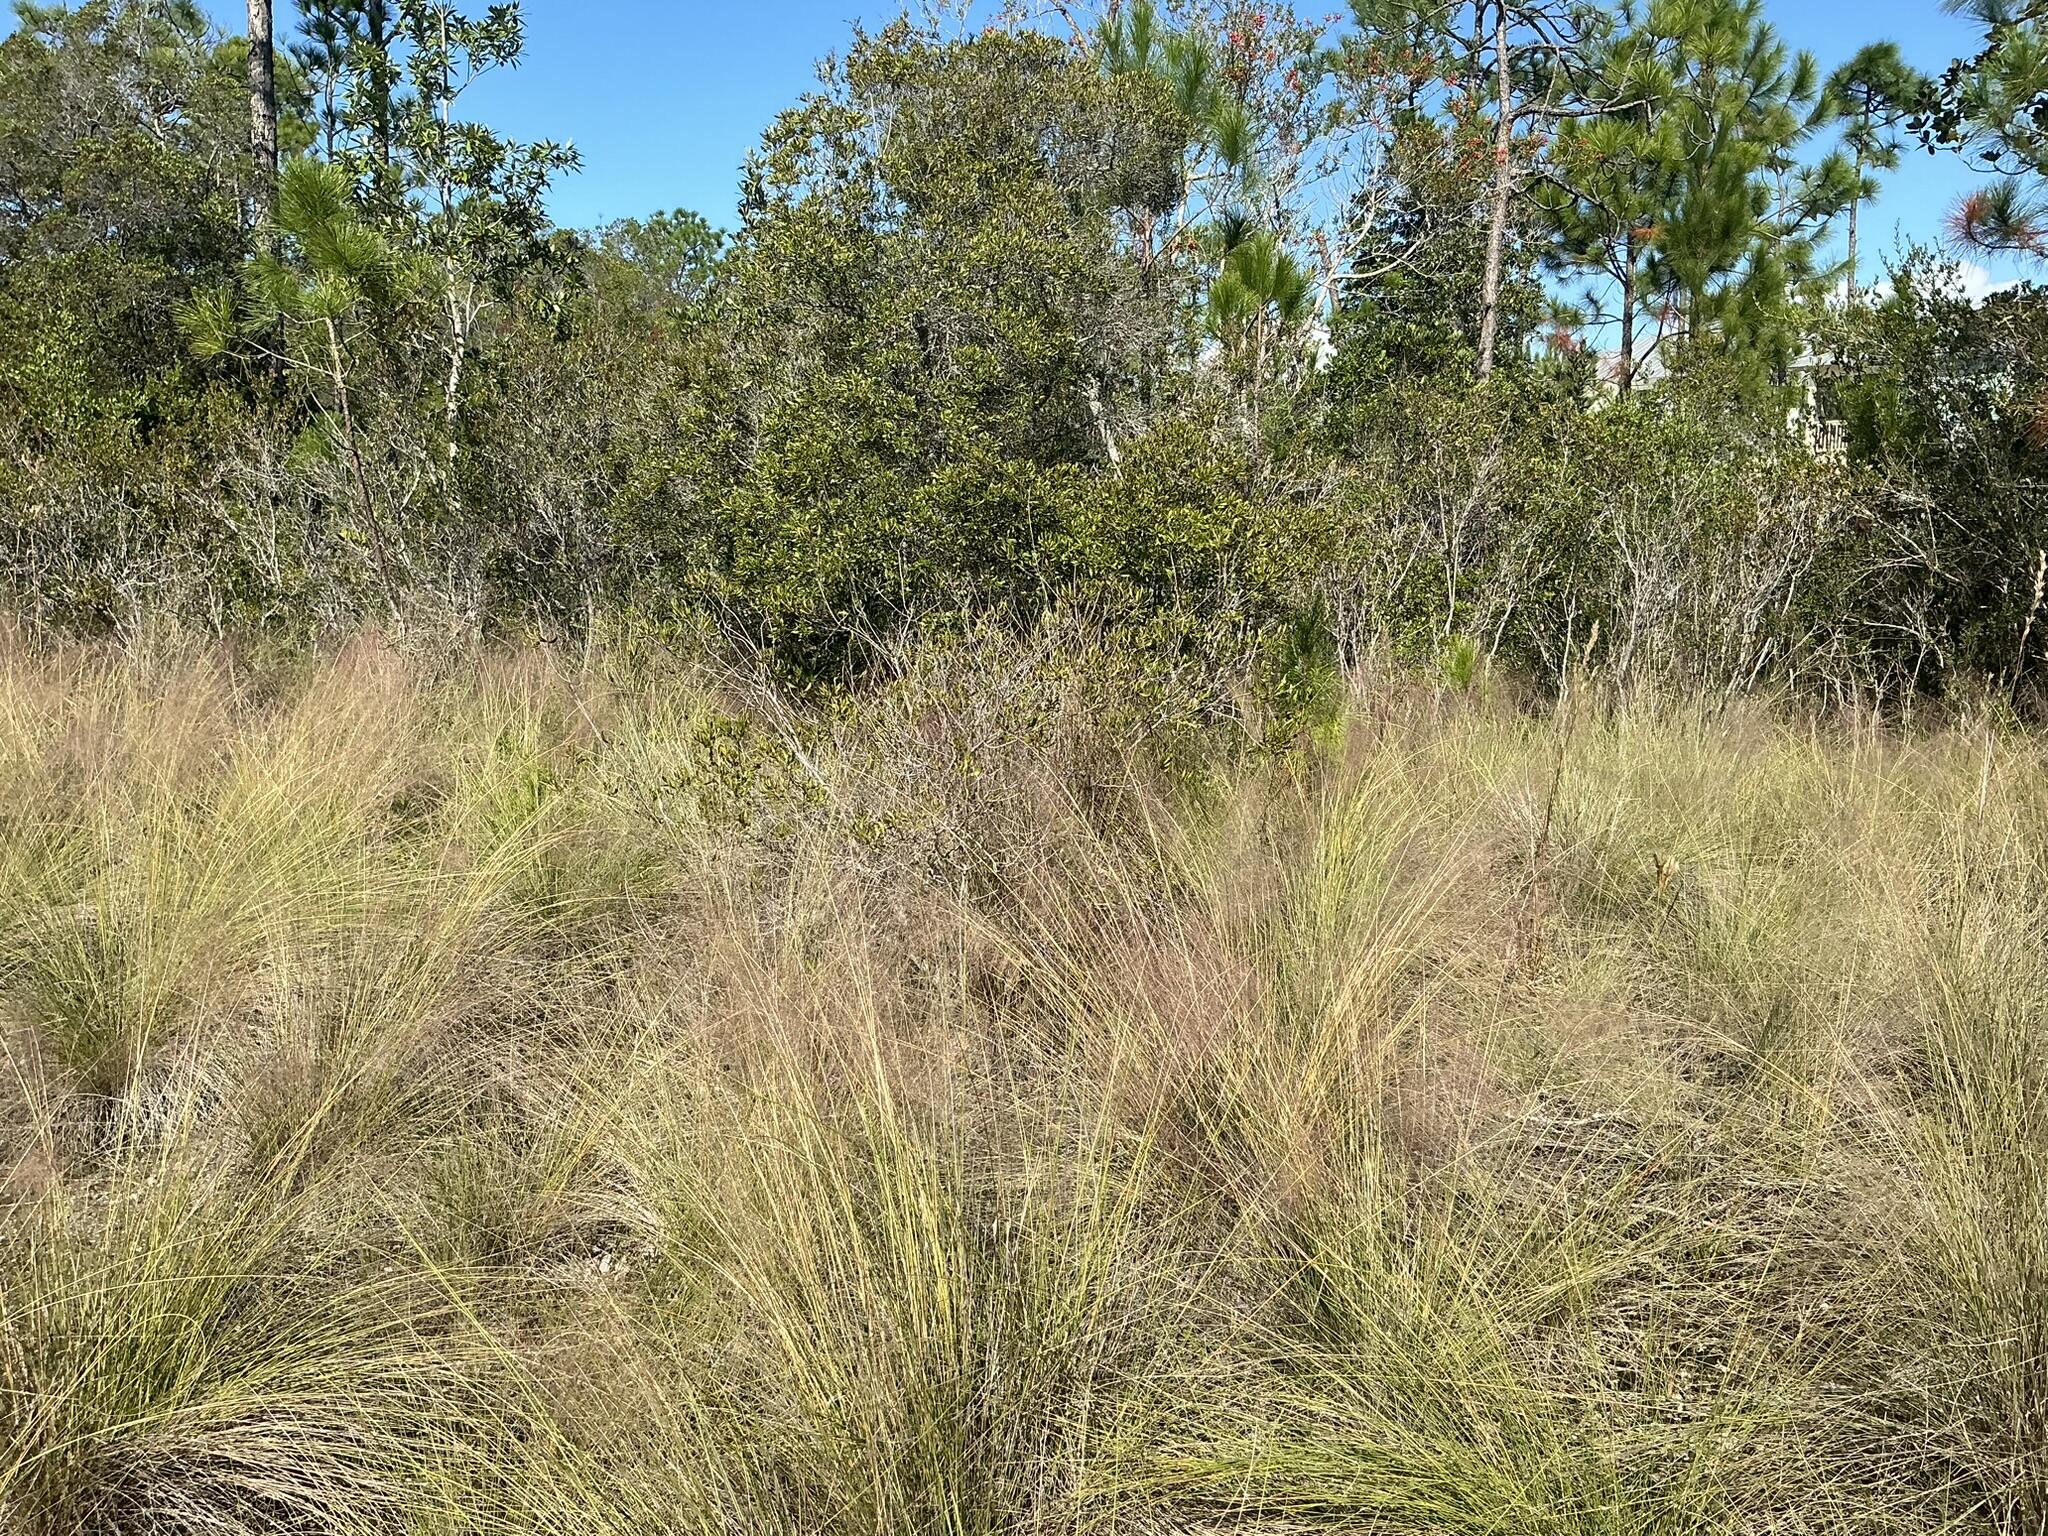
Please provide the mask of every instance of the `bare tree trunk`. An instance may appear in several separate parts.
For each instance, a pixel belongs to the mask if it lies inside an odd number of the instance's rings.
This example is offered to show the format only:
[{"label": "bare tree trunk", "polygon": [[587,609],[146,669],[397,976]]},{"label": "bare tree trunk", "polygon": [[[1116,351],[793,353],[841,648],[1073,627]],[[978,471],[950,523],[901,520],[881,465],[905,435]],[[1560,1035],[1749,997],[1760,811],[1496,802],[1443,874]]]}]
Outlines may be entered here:
[{"label": "bare tree trunk", "polygon": [[463,292],[453,253],[455,200],[449,173],[453,94],[446,63],[449,56],[448,21],[444,11],[440,20],[440,40],[443,69],[438,85],[439,153],[440,172],[439,195],[444,239],[450,242],[444,259],[450,327],[449,367],[444,385],[444,409],[445,451],[449,476],[446,491],[451,509],[459,516],[460,504],[454,476],[458,457],[461,405],[461,386],[472,314],[467,307],[470,295]]},{"label": "bare tree trunk", "polygon": [[447,271],[448,292],[447,301],[450,324],[449,367],[444,382],[444,428],[446,436],[445,452],[451,471],[457,459],[461,408],[461,389],[469,332],[468,313],[458,291],[458,279],[451,261]]},{"label": "bare tree trunk", "polygon": [[393,116],[392,83],[389,76],[391,51],[394,39],[387,9],[379,0],[374,0],[362,10],[366,37],[377,63],[378,72],[373,87],[374,148],[379,163],[388,166],[391,161],[395,131]]},{"label": "bare tree trunk", "polygon": [[1635,369],[1636,252],[1634,236],[1632,232],[1625,242],[1625,264],[1622,282],[1620,325],[1620,348],[1617,377],[1618,394],[1625,397],[1632,393]]},{"label": "bare tree trunk", "polygon": [[274,204],[278,164],[278,125],[274,49],[272,0],[247,0],[248,42],[247,78],[251,119],[251,145],[266,210]]},{"label": "bare tree trunk", "polygon": [[360,452],[347,382],[347,370],[336,325],[332,318],[326,318],[325,325],[331,368],[343,429],[345,445],[358,495],[366,533],[370,540],[380,582],[391,619],[395,624],[401,614],[388,551]]},{"label": "bare tree trunk", "polygon": [[1511,68],[1508,47],[1508,0],[1497,0],[1494,42],[1497,95],[1497,115],[1488,241],[1484,271],[1476,375],[1481,382],[1489,378],[1494,370],[1497,343],[1505,234],[1512,180],[1511,169],[1513,117]]},{"label": "bare tree trunk", "polygon": [[1121,468],[1121,452],[1115,440],[1107,414],[1102,402],[1099,378],[1091,376],[1086,389],[1085,401],[1104,448],[1107,461],[1113,470]]},{"label": "bare tree trunk", "polygon": [[1858,295],[1858,218],[1862,196],[1861,192],[1865,171],[1865,161],[1863,153],[1859,147],[1855,165],[1855,190],[1849,203],[1847,233],[1847,273],[1846,288],[1848,300],[1853,303]]}]

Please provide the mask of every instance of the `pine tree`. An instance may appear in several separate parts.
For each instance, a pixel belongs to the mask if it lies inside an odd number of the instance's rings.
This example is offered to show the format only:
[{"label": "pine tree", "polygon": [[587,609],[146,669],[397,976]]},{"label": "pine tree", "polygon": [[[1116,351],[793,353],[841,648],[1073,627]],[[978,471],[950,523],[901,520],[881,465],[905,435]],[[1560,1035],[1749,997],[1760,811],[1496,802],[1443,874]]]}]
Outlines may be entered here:
[{"label": "pine tree", "polygon": [[289,45],[289,52],[316,96],[316,113],[322,156],[331,160],[337,157],[346,125],[344,92],[350,79],[351,47],[359,41],[383,48],[390,34],[382,0],[302,0],[300,38]]},{"label": "pine tree", "polygon": [[1968,16],[1985,27],[1985,45],[1976,55],[1955,61],[1925,96],[1912,124],[1926,142],[1956,148],[1998,179],[1962,198],[1951,213],[1951,231],[1959,242],[1984,250],[2048,259],[2048,0],[1945,0],[1945,9]]},{"label": "pine tree", "polygon": [[[1628,393],[1645,358],[1669,346],[1728,353],[1780,383],[1798,343],[1795,309],[1823,280],[1819,250],[1833,219],[1852,202],[1856,186],[1848,158],[1838,153],[1804,162],[1800,150],[1829,116],[1813,58],[1790,50],[1762,15],[1761,0],[1655,0],[1643,16],[1625,10],[1602,31],[1586,78],[1599,95],[1590,114],[1562,124],[1542,198],[1557,236],[1556,265],[1607,280],[1612,302],[1595,295],[1596,318],[1619,326],[1616,386]],[[1657,329],[1647,349],[1641,349],[1640,325],[1654,315]]]},{"label": "pine tree", "polygon": [[[1654,33],[1625,12],[1602,22],[1590,40],[1578,101],[1604,105],[1563,120],[1533,194],[1553,237],[1545,258],[1556,272],[1588,278],[1588,318],[1597,326],[1614,325],[1618,336],[1614,383],[1621,395],[1632,392],[1645,353],[1639,338],[1645,316],[1658,311],[1650,267],[1679,194],[1683,147],[1667,110],[1679,88],[1671,64]],[[1662,343],[1661,332],[1648,350]]]},{"label": "pine tree", "polygon": [[315,381],[314,404],[340,449],[355,489],[360,531],[373,553],[376,577],[393,619],[400,605],[390,540],[366,470],[355,389],[358,355],[376,315],[390,312],[406,289],[419,286],[420,266],[396,249],[360,216],[346,172],[331,164],[300,155],[282,166],[267,247],[248,264],[240,290],[227,284],[200,291],[175,314],[195,354],[203,358],[246,349],[278,369]]},{"label": "pine tree", "polygon": [[[1406,45],[1438,60],[1447,78],[1457,82],[1464,101],[1477,108],[1483,98],[1491,146],[1484,201],[1485,238],[1474,371],[1482,381],[1494,372],[1502,322],[1502,300],[1513,206],[1523,194],[1531,152],[1551,119],[1568,109],[1571,78],[1583,68],[1588,11],[1570,0],[1353,0],[1353,16],[1362,30]],[[1420,113],[1421,102],[1410,99],[1410,114]]]},{"label": "pine tree", "polygon": [[1844,122],[1844,142],[1853,158],[1854,187],[1847,213],[1846,293],[1853,302],[1859,291],[1859,215],[1862,204],[1876,197],[1880,188],[1870,172],[1896,169],[1900,156],[1899,128],[1926,91],[1929,82],[1906,63],[1897,44],[1887,41],[1866,45],[1829,77],[1823,96],[1830,114]]},{"label": "pine tree", "polygon": [[300,37],[289,45],[289,54],[317,97],[317,124],[322,155],[331,160],[349,159],[360,176],[366,167],[389,166],[396,134],[399,36],[390,0],[301,0]]},{"label": "pine tree", "polygon": [[[1488,186],[1469,174],[1475,157],[1452,154],[1447,142],[1464,134],[1463,123],[1421,116],[1400,130],[1393,156],[1395,193],[1360,208],[1355,264],[1372,275],[1344,285],[1333,321],[1332,396],[1346,398],[1399,383],[1477,375],[1489,258]],[[1495,289],[1497,370],[1519,372],[1531,362],[1526,345],[1546,312],[1546,299],[1535,271],[1538,255],[1528,218],[1517,199]]]},{"label": "pine tree", "polygon": [[1819,243],[1855,194],[1850,162],[1837,151],[1808,164],[1799,158],[1802,147],[1829,118],[1813,56],[1791,51],[1763,16],[1762,0],[1675,0],[1651,13],[1672,31],[1678,86],[1673,109],[1682,148],[1680,198],[1666,227],[1659,255],[1679,308],[1680,334],[1688,346],[1713,346],[1765,361],[1778,377],[1798,344],[1788,306],[1820,282]]}]

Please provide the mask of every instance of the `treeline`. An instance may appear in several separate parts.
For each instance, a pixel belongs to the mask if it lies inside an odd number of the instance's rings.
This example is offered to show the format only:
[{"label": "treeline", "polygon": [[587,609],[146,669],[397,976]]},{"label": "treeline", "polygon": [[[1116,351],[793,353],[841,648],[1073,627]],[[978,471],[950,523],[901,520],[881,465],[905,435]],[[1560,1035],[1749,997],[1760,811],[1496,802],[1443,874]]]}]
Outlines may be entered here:
[{"label": "treeline", "polygon": [[905,22],[860,34],[749,158],[736,231],[679,211],[577,234],[549,224],[544,197],[576,156],[465,121],[464,90],[523,51],[516,5],[474,16],[421,0],[309,0],[268,48],[218,34],[187,0],[25,4],[0,53],[0,543],[14,604],[31,625],[118,632],[159,618],[290,642],[372,621],[563,636],[612,621],[725,628],[809,679],[856,676],[882,636],[978,614],[1026,627],[1079,608],[1167,658],[1252,664],[1282,699],[1357,650],[1550,677],[1571,664],[1719,691],[1782,683],[1867,696],[2028,681],[2048,641],[2048,307],[2032,286],[1974,298],[1934,253],[1902,253],[1875,286],[1867,223],[1880,172],[1923,144],[1988,172],[1954,210],[1956,238],[2039,257],[2047,248],[2048,12],[2038,3],[1987,9],[1983,50],[1929,79],[1881,43],[1826,76],[1778,37],[1755,0],[1662,0],[1612,11],[1551,0],[1358,0],[1334,23],[1279,4],[1113,2],[1060,36],[1011,26],[957,34]]}]

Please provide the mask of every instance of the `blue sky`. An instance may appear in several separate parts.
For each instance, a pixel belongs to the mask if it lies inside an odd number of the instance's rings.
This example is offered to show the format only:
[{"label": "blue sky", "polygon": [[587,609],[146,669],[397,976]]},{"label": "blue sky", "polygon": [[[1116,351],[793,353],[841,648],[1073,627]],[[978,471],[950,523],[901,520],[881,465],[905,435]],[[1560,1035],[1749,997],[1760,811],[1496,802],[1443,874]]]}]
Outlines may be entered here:
[{"label": "blue sky", "polygon": [[[583,154],[584,170],[562,182],[550,202],[556,221],[576,228],[674,206],[692,207],[721,225],[732,223],[741,161],[771,117],[814,83],[817,58],[844,45],[854,19],[878,23],[897,13],[897,0],[743,0],[730,4],[693,0],[524,0],[529,49],[521,68],[478,85],[469,113],[516,137],[571,139]],[[1892,38],[1922,69],[1936,70],[1975,43],[1971,27],[1941,12],[1938,0],[1776,0],[1769,13],[1786,38],[1830,67],[1870,40]],[[1935,237],[1944,210],[1971,178],[1957,158],[1912,151],[1866,216],[1864,245],[1874,262],[1901,237]],[[245,12],[237,0],[208,0],[224,27],[240,30]],[[278,0],[280,33],[296,22],[292,0]]]}]

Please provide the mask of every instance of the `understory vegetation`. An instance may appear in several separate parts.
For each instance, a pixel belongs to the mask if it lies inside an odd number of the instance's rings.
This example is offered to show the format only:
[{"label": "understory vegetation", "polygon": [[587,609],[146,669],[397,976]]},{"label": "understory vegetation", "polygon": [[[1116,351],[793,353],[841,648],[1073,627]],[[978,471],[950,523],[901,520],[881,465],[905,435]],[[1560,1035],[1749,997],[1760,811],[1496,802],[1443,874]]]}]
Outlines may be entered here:
[{"label": "understory vegetation", "polygon": [[[2044,1536],[2048,1531],[2048,771],[2048,290],[1957,261],[2048,259],[2048,0],[1967,0],[1981,47],[1932,76],[1875,42],[1822,73],[1751,0],[1354,0],[1327,16],[1277,0],[938,5],[848,40],[747,159],[729,232],[682,208],[576,232],[549,215],[576,151],[465,120],[471,86],[522,59],[518,4],[249,0],[244,38],[189,0],[19,1],[0,50],[0,1536]],[[1959,176],[1946,247],[1871,251],[1868,210],[1909,142]],[[650,75],[622,5],[563,8]]]},{"label": "understory vegetation", "polygon": [[273,649],[327,642],[362,625],[569,644],[610,624],[742,641],[812,688],[860,688],[875,645],[995,619],[1020,634],[1072,610],[1112,623],[1162,665],[1236,673],[1263,656],[1273,678],[1387,649],[1419,666],[1462,653],[1550,688],[1575,663],[1622,681],[1730,694],[1765,687],[1892,707],[1985,684],[2028,698],[2038,673],[2048,508],[2048,308],[2030,283],[1987,293],[1941,250],[1858,247],[1858,226],[1909,139],[1943,150],[1958,179],[1955,242],[2027,263],[2048,252],[2042,185],[2048,39],[2037,5],[1981,4],[1984,48],[1934,80],[1876,42],[1829,72],[1785,42],[1757,0],[1666,0],[1611,9],[1570,0],[1358,1],[1330,15],[1244,0],[1104,0],[1048,30],[1013,8],[970,26],[949,8],[854,35],[748,157],[730,232],[685,209],[568,231],[546,212],[577,153],[464,119],[472,84],[518,65],[526,43],[517,5],[305,0],[294,19],[258,0],[263,46],[219,32],[189,0],[19,4],[0,59],[0,573],[8,608],[41,632],[133,635],[164,621]]},{"label": "understory vegetation", "polygon": [[1353,671],[1307,736],[1278,751],[1199,674],[1147,679],[1080,629],[1023,639],[995,626],[878,658],[860,698],[801,704],[759,666],[708,667],[624,639],[574,652],[346,646],[318,660],[257,661],[176,641],[0,648],[0,1528],[25,1536],[91,1532],[1667,1532],[2036,1531],[2048,1514],[2048,976],[2048,759],[1994,711],[1922,729],[1622,696],[1583,674],[1538,710],[1486,679]]}]

